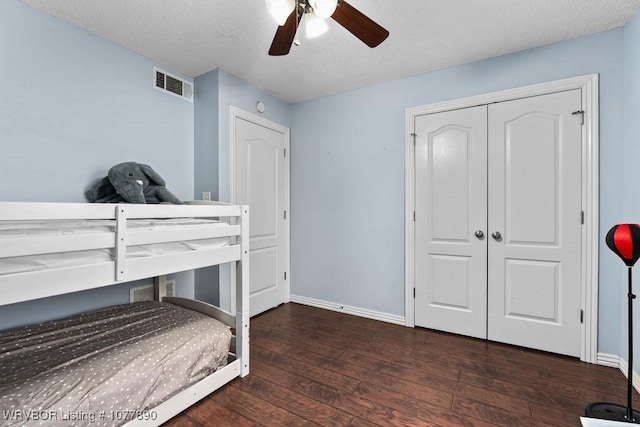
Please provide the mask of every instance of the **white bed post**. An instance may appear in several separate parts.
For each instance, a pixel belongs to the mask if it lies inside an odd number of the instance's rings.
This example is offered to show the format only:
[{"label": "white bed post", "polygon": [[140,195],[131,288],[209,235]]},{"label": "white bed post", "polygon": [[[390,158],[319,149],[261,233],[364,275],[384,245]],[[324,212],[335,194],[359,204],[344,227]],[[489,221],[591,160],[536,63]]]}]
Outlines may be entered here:
[{"label": "white bed post", "polygon": [[124,205],[119,204],[115,206],[116,228],[116,240],[115,244],[116,246],[115,269],[115,280],[120,281],[124,280],[126,276],[126,272],[127,238],[127,211]]},{"label": "white bed post", "polygon": [[236,337],[237,335],[236,347],[237,355],[241,362],[241,377],[245,377],[249,372],[249,320],[250,316],[249,301],[250,290],[249,257],[249,207],[242,204],[241,209],[240,223],[241,229],[240,240],[241,252],[241,259],[236,265],[237,270],[236,277]]}]

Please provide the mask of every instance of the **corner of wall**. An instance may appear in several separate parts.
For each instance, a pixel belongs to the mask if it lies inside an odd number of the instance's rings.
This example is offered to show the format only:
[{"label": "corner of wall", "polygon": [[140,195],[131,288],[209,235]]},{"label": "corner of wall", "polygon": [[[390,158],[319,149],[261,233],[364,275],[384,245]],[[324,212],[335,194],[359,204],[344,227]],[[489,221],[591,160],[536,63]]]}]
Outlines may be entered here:
[{"label": "corner of wall", "polygon": [[195,78],[194,119],[194,199],[200,199],[203,192],[209,192],[213,200],[218,200],[218,149],[219,141],[218,137],[219,121],[218,101],[219,95],[219,70],[216,69]]}]

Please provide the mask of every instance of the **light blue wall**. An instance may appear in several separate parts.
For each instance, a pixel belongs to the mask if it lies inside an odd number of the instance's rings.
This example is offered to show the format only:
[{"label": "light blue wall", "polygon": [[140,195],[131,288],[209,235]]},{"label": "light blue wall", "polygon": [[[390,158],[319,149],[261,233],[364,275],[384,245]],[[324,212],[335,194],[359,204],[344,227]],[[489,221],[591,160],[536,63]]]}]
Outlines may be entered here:
[{"label": "light blue wall", "polygon": [[0,94],[0,134],[2,138],[2,155],[0,159],[0,200],[84,202],[84,189],[93,181],[105,175],[109,167],[119,162],[132,160],[150,164],[166,179],[169,189],[180,198],[191,198],[193,191],[193,104],[151,88],[154,62],[28,6],[17,0],[0,1],[0,54],[2,58]]},{"label": "light blue wall", "polygon": [[218,200],[218,147],[219,113],[218,101],[219,95],[219,70],[217,69],[195,78],[195,121],[194,125],[195,131],[195,160],[195,188],[194,199],[200,199],[203,191],[211,192],[212,200]]},{"label": "light blue wall", "polygon": [[[211,192],[211,200],[218,200],[218,125],[219,71],[215,70],[195,78],[195,93],[194,102],[195,118],[194,122],[195,180],[194,199],[200,199],[203,192]],[[218,265],[197,270],[195,274],[195,297],[200,300],[208,302],[215,305],[219,304],[218,280],[219,274]]]},{"label": "light blue wall", "polygon": [[[622,191],[624,210],[622,222],[640,223],[640,170],[638,166],[640,162],[640,13],[639,11],[625,28],[625,106],[624,110],[625,124],[625,143],[623,161],[624,177]],[[613,259],[619,271],[623,273],[619,280],[617,290],[622,296],[620,308],[622,326],[621,331],[621,350],[620,355],[627,361],[627,310],[626,285],[627,281],[624,263],[611,252],[607,250],[606,256]],[[634,302],[634,354],[640,354],[640,316],[638,298]],[[634,293],[640,295],[638,267],[634,271]],[[640,372],[637,362],[633,371]]]},{"label": "light blue wall", "polygon": [[[623,173],[620,164],[623,152],[624,82],[624,28],[591,36],[400,80],[294,105],[292,125],[292,294],[395,315],[404,315],[404,174],[405,108],[592,73],[600,73],[600,223],[603,230],[621,219],[623,202],[621,191]],[[620,342],[620,295],[617,291],[619,263],[604,256],[600,266],[600,351],[618,354]]]},{"label": "light blue wall", "polygon": [[[194,117],[193,104],[152,88],[153,66],[159,64],[37,10],[17,0],[2,0],[0,7],[0,201],[36,201],[85,202],[84,192],[91,182],[106,175],[108,169],[119,162],[131,160],[149,164],[165,178],[168,188],[181,199],[191,199],[194,191]],[[35,321],[128,300],[128,284],[70,296],[0,307],[0,328],[29,321]],[[193,275],[188,273],[178,277],[179,294],[186,296],[193,295]]]}]

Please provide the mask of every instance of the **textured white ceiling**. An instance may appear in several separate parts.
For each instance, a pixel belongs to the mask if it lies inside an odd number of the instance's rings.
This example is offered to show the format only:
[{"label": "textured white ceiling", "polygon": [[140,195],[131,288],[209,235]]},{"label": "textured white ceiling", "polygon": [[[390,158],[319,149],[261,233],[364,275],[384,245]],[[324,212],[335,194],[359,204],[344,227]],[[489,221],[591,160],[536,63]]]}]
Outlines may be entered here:
[{"label": "textured white ceiling", "polygon": [[22,0],[29,4],[192,77],[220,68],[287,102],[293,103],[353,89],[573,38],[625,25],[640,5],[640,0],[349,0],[350,4],[390,31],[390,37],[375,49],[369,48],[334,21],[329,19],[329,33],[311,41],[300,37],[302,46],[292,48],[288,56],[270,57],[267,53],[276,29],[263,0]]}]

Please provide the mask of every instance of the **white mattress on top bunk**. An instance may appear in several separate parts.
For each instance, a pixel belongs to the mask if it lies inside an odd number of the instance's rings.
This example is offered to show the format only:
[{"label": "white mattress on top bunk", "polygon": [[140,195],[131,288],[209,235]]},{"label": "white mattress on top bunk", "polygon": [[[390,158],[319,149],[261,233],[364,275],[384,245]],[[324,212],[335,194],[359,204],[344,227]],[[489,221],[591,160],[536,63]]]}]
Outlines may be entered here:
[{"label": "white mattress on top bunk", "polygon": [[[46,221],[0,221],[0,246],[3,238],[18,238],[84,235],[103,233],[112,233],[116,231],[116,222],[112,220],[48,220]],[[0,274],[9,274],[57,268],[78,266],[113,261],[115,257],[113,248],[65,252],[23,256],[8,258],[0,258]],[[227,246],[231,243],[229,237],[214,238],[132,246],[127,246],[127,259],[131,259]],[[200,227],[229,227],[228,223],[210,219],[188,218],[174,218],[170,219],[133,219],[127,221],[127,228],[128,232],[186,229],[196,229]]]}]

